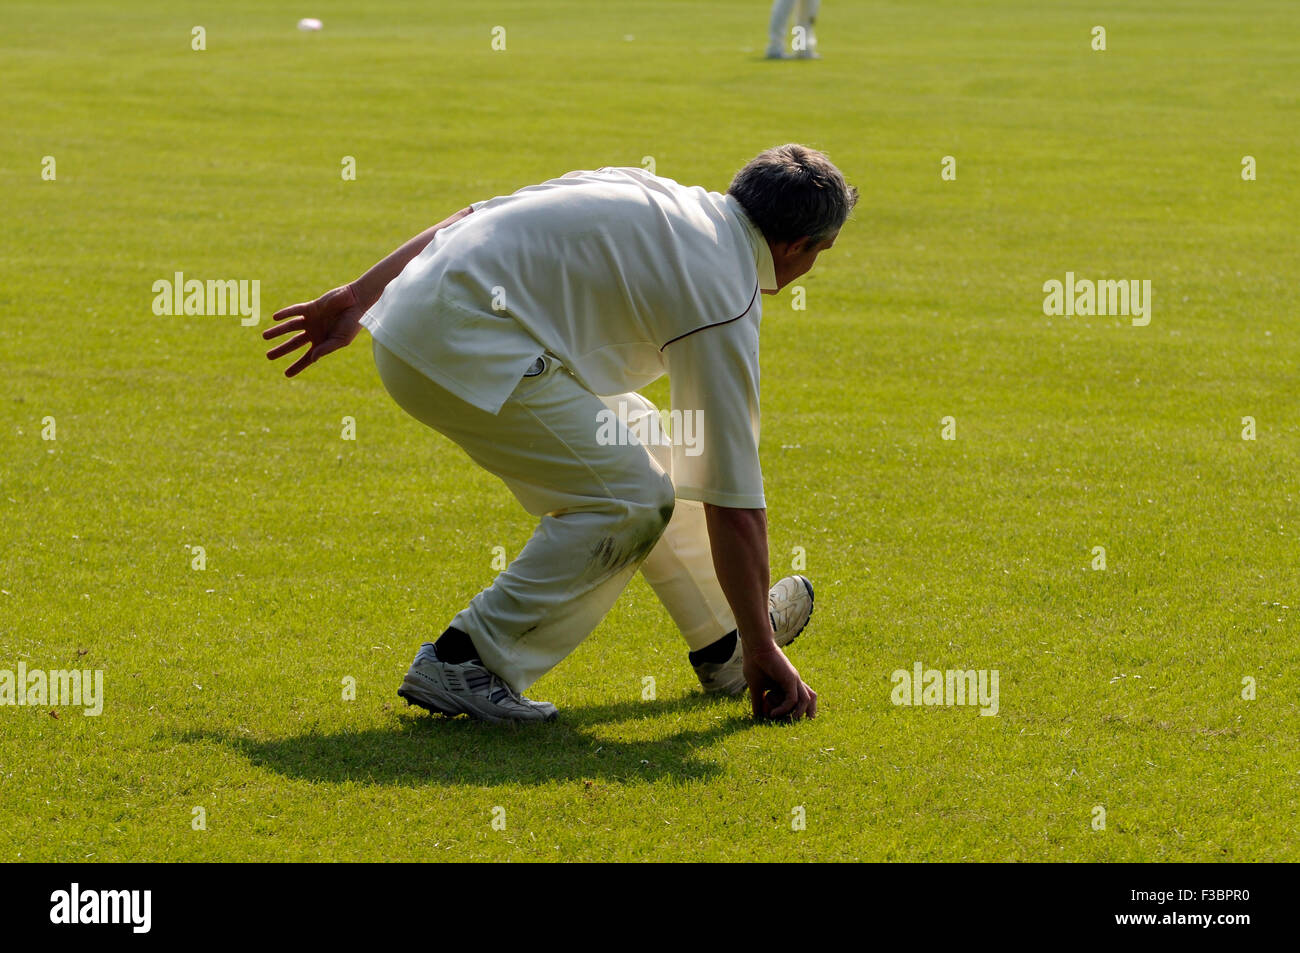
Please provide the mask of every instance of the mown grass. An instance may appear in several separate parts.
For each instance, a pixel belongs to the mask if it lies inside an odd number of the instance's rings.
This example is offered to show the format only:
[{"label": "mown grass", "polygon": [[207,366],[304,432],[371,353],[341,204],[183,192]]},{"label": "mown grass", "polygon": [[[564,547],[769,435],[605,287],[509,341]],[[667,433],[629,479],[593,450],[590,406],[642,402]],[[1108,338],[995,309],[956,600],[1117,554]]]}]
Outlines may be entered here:
[{"label": "mown grass", "polygon": [[[1,276],[0,667],[104,669],[105,713],[0,707],[0,857],[6,860],[458,859],[1295,860],[1300,685],[1296,282],[1298,14],[1289,2],[1096,4],[959,2],[826,4],[819,63],[762,61],[766,10],[752,2],[433,4],[131,4],[8,4],[0,15],[0,183],[7,213]],[[793,139],[826,149],[864,193],[856,217],[806,281],[807,311],[792,311],[789,291],[768,302],[764,322],[764,451],[775,576],[802,546],[819,598],[813,625],[790,654],[820,697],[821,717],[793,727],[753,725],[743,702],[702,699],[668,618],[639,580],[580,650],[530,692],[563,708],[558,724],[505,731],[408,711],[393,693],[414,650],[492,578],[492,546],[516,554],[532,526],[500,484],[389,403],[362,343],[289,384],[263,358],[259,330],[230,317],[154,317],[152,282],[172,276],[260,279],[263,314],[351,278],[404,239],[469,202],[573,169],[655,160],[658,173],[717,189],[759,148]],[[1152,280],[1154,320],[1045,317],[1041,283],[1065,274]],[[891,705],[891,671],[930,666],[1000,671],[1000,713]],[[304,12],[326,22],[319,36],[293,29]],[[1093,25],[1108,27],[1108,51],[1088,48]],[[1258,181],[1241,180],[1242,156],[1257,157]],[[957,180],[940,180],[942,156],[957,157]],[[357,158],[357,181],[341,180],[342,156]],[[507,27],[507,51],[490,50],[495,25]],[[357,441],[340,440],[343,416],[356,418]],[[193,26],[206,27],[207,50],[190,50]],[[1259,439],[1241,440],[1242,417],[1256,418]],[[206,548],[207,569],[191,570],[192,545]],[[57,180],[40,179],[44,155],[56,157]],[[1091,570],[1093,546],[1106,547],[1107,570]]]}]

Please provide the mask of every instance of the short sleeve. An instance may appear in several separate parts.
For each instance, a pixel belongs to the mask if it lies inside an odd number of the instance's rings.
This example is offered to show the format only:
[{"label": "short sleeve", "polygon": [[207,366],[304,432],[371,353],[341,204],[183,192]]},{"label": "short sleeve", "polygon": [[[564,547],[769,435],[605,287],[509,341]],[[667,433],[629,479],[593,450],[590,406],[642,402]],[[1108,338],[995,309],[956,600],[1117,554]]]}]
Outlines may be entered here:
[{"label": "short sleeve", "polygon": [[759,336],[756,307],[741,318],[698,329],[666,345],[664,351],[670,383],[672,443],[672,477],[678,497],[730,508],[765,509],[759,450],[760,417],[759,402]]}]

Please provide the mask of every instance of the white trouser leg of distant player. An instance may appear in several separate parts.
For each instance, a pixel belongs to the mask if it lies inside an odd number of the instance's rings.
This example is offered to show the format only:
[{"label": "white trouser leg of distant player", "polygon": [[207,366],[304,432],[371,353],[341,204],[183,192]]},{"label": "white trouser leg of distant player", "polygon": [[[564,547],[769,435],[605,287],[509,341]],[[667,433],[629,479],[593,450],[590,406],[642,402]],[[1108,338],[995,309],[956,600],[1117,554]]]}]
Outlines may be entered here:
[{"label": "white trouser leg of distant player", "polygon": [[714,570],[702,503],[678,499],[665,529],[664,518],[674,501],[669,447],[640,445],[620,422],[620,440],[612,443],[598,439],[598,415],[625,403],[629,422],[639,413],[659,413],[649,401],[634,392],[601,399],[579,383],[560,363],[548,355],[543,373],[523,378],[496,416],[459,399],[375,342],[375,363],[385,388],[404,411],[458,443],[476,463],[501,478],[527,511],[541,518],[537,530],[513,562],[450,623],[470,636],[486,668],[520,693],[565,657],[597,627],[639,567],[694,651],[706,646],[737,627]]},{"label": "white trouser leg of distant player", "polygon": [[770,58],[779,58],[785,56],[786,32],[796,0],[773,0],[769,24],[769,43],[766,55]]},{"label": "white trouser leg of distant player", "polygon": [[795,11],[795,26],[802,29],[802,50],[795,50],[795,55],[806,58],[814,58],[818,57],[815,29],[815,23],[820,7],[820,0],[797,0]]}]

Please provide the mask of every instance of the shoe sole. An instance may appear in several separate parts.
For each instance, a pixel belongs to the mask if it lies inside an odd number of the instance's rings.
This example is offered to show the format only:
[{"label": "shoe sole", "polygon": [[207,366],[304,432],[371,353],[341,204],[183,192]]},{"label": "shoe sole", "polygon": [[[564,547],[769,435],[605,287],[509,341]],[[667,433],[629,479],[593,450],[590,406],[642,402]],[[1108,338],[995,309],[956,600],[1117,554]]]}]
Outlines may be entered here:
[{"label": "shoe sole", "polygon": [[396,693],[409,704],[424,708],[432,713],[445,715],[451,717],[464,713],[458,704],[450,699],[436,696],[425,683],[414,681],[409,674],[404,679],[402,685]]},{"label": "shoe sole", "polygon": [[807,627],[810,622],[815,609],[815,596],[813,587],[810,581],[806,577],[795,575],[803,584],[809,596],[810,602],[810,608],[808,616],[800,627],[786,642],[777,644],[783,648],[791,644],[798,638]]}]

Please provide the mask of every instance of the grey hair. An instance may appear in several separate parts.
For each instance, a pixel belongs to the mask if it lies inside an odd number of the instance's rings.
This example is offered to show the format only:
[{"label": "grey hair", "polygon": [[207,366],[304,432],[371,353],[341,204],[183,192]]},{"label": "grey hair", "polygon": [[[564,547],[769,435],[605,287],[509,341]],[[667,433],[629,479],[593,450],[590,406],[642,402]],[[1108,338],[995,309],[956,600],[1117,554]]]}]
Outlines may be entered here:
[{"label": "grey hair", "polygon": [[792,143],[765,150],[747,164],[736,174],[727,191],[739,202],[753,222],[769,241],[787,242],[806,237],[819,244],[840,229],[857,203],[858,191],[847,183],[841,172],[823,152]]}]

